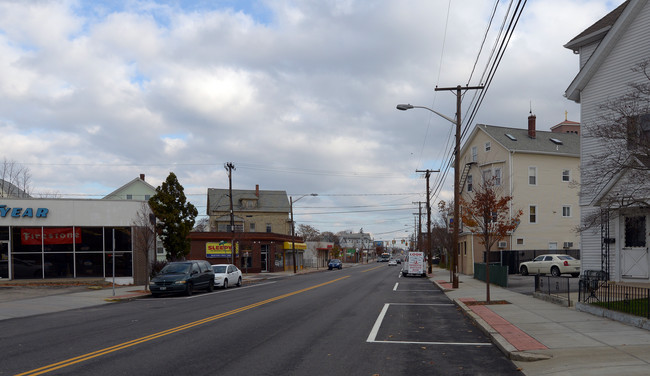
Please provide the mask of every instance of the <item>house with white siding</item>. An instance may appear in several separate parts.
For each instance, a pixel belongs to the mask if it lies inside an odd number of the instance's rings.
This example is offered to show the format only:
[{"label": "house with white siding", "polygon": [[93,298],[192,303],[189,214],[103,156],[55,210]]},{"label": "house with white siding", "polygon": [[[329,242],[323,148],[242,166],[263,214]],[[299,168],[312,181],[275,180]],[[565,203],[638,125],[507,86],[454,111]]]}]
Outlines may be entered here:
[{"label": "house with white siding", "polygon": [[[510,216],[520,210],[523,212],[518,227],[491,249],[493,259],[499,251],[537,251],[541,253],[562,253],[580,248],[579,239],[576,229],[579,224],[578,198],[579,168],[579,139],[580,123],[566,121],[553,127],[551,132],[536,130],[536,116],[530,114],[527,128],[517,128],[477,124],[460,151],[461,169],[460,192],[464,202],[471,202],[477,186],[492,178],[497,195],[513,197],[509,204]],[[470,232],[468,228],[461,228],[458,259],[459,271],[464,274],[473,274],[474,263],[485,262],[485,246],[480,243],[480,237]]]},{"label": "house with white siding", "polygon": [[[610,173],[605,169],[617,154],[612,151],[618,147],[630,145],[630,133],[618,140],[603,136],[601,131],[608,124],[621,124],[625,132],[629,132],[631,126],[635,127],[635,134],[644,134],[650,130],[650,116],[642,112],[625,116],[617,116],[617,111],[607,104],[630,93],[632,84],[648,84],[648,78],[634,66],[650,58],[650,5],[647,0],[628,0],[568,42],[565,46],[579,56],[579,69],[577,75],[566,90],[566,98],[581,104],[581,183],[579,204],[581,211],[581,254],[582,270],[600,270],[608,272],[610,281],[650,282],[650,260],[648,256],[650,216],[648,187],[635,184],[640,179],[630,179],[634,169],[624,168]],[[637,159],[628,151],[628,158],[644,165],[643,159]]]}]

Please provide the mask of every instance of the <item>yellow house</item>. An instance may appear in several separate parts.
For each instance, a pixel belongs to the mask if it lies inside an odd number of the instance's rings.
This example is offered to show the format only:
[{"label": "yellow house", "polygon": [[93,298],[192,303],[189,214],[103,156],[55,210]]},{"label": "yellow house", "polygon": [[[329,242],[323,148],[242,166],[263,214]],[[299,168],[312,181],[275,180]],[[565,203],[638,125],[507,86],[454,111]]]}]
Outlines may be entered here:
[{"label": "yellow house", "polygon": [[[461,149],[460,162],[461,179],[460,193],[465,201],[471,201],[473,189],[485,179],[493,177],[501,194],[513,196],[510,205],[511,212],[523,211],[518,228],[504,239],[493,246],[491,252],[510,250],[514,251],[533,250],[555,253],[565,249],[579,249],[579,236],[576,230],[580,220],[578,197],[580,141],[576,129],[578,123],[566,121],[555,126],[552,131],[536,131],[536,117],[532,114],[528,119],[528,128],[512,128],[477,124],[473,131]],[[461,227],[458,264],[460,273],[473,274],[474,262],[485,262],[485,249],[477,236]]]}]

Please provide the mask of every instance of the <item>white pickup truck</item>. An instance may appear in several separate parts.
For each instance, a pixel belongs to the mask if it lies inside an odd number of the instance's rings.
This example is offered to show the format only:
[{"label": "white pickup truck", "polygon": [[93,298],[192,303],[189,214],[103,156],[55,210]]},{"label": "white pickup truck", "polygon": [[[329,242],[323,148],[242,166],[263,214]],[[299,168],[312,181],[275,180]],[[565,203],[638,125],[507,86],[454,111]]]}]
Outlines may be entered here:
[{"label": "white pickup truck", "polygon": [[426,277],[426,271],[424,261],[424,252],[408,252],[407,261],[403,263],[402,271],[402,275],[406,277],[410,275]]}]

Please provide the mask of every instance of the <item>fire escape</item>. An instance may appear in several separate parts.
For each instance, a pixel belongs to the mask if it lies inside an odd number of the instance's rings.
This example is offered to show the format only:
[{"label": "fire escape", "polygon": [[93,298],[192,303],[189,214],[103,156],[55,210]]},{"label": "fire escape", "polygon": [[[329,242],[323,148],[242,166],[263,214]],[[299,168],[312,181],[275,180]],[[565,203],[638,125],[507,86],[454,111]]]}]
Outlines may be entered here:
[{"label": "fire escape", "polygon": [[459,192],[462,192],[464,188],[470,170],[472,166],[476,164],[476,162],[468,162],[470,163],[466,163],[460,177],[460,184],[459,182],[460,187]]}]

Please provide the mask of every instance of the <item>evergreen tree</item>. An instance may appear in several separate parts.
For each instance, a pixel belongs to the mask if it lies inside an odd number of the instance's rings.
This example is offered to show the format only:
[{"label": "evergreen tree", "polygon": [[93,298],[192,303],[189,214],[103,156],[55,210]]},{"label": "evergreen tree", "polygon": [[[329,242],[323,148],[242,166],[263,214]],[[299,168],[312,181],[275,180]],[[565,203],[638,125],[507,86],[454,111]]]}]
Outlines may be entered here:
[{"label": "evergreen tree", "polygon": [[168,261],[183,260],[190,250],[190,243],[189,234],[195,223],[195,219],[198,214],[197,210],[193,204],[187,202],[183,187],[180,184],[175,174],[171,171],[165,182],[160,186],[156,188],[156,194],[150,198],[149,203],[151,208],[159,222],[157,223],[156,227],[166,251],[166,257]]}]

